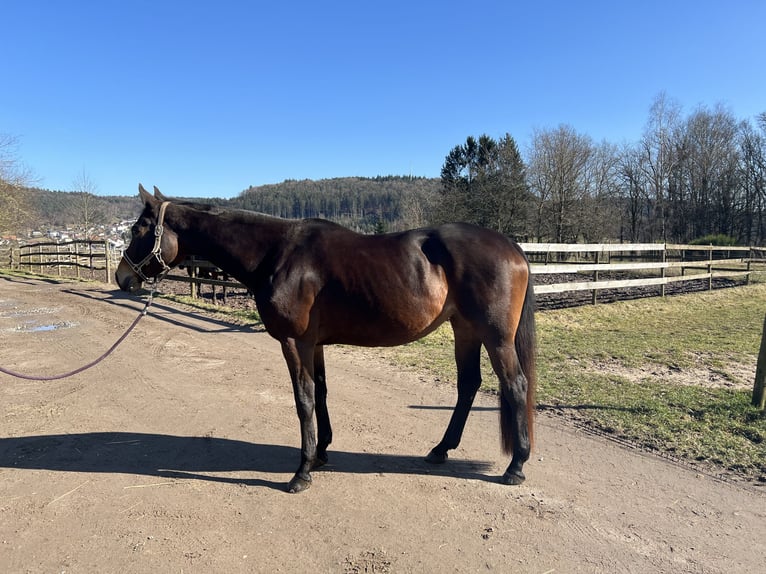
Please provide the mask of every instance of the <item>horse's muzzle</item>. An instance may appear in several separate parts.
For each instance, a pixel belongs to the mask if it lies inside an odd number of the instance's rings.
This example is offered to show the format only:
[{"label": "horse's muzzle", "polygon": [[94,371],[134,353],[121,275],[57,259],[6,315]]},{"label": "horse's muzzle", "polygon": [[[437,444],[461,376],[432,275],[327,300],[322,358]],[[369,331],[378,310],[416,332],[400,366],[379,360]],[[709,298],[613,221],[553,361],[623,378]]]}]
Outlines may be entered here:
[{"label": "horse's muzzle", "polygon": [[117,283],[121,290],[131,293],[138,291],[142,286],[142,282],[128,263],[122,258],[115,273],[115,278]]}]

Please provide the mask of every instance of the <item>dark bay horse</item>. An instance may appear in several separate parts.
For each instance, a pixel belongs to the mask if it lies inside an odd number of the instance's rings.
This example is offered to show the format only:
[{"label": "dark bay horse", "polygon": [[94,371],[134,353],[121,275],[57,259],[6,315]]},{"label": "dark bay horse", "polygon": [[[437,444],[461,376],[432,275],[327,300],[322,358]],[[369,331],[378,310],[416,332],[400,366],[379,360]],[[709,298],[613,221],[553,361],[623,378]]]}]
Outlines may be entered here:
[{"label": "dark bay horse", "polygon": [[256,213],[167,200],[155,186],[154,196],[138,186],[144,208],[132,230],[133,236],[115,275],[121,289],[133,292],[148,280],[160,277],[191,255],[207,259],[248,287],[254,295],[260,316],[268,333],[280,342],[291,378],[301,431],[301,463],[287,488],[291,493],[307,489],[311,482],[310,471],[326,462],[332,433],[328,411],[323,345],[396,346],[422,338],[448,319],[454,329],[458,399],[444,436],[426,457],[430,463],[443,463],[459,443],[472,403],[481,383],[480,351],[483,344],[499,381],[501,434],[503,449],[513,457],[500,482],[519,485],[525,479],[522,469],[530,454],[534,413],[535,355],[534,299],[527,259],[518,245],[501,234],[463,223],[374,236],[362,235],[325,220],[287,220]]}]

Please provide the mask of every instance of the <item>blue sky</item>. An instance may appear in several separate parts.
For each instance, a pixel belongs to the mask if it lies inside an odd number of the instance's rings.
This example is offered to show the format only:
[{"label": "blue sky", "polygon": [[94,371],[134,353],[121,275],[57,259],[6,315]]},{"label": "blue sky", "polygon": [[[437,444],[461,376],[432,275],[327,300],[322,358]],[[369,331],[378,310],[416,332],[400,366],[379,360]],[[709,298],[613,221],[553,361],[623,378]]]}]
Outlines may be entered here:
[{"label": "blue sky", "polygon": [[726,105],[737,119],[749,119],[766,110],[766,45],[763,39],[766,5],[762,0],[500,1],[279,2],[217,1],[4,0],[0,9],[3,22],[0,97],[0,133],[18,137],[17,157],[36,174],[40,188],[71,190],[84,172],[103,195],[133,195],[139,182],[157,186],[170,196],[233,197],[249,186],[294,179],[411,174],[437,178],[447,152],[470,135],[513,136],[524,152],[534,131],[566,124],[598,141],[633,142],[640,138],[653,100],[662,91],[681,104],[686,114],[701,106]]}]

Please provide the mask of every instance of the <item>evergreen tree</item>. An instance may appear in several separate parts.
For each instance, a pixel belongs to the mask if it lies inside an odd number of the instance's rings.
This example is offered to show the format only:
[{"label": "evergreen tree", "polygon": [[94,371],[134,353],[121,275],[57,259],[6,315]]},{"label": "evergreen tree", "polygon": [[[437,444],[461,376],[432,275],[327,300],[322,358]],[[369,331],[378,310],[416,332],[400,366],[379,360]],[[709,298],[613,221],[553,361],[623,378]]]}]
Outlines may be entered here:
[{"label": "evergreen tree", "polygon": [[518,236],[525,234],[529,193],[526,181],[525,166],[515,140],[507,133],[499,142],[487,135],[482,135],[477,139],[472,136],[467,137],[465,144],[456,146],[447,155],[441,171],[441,200],[435,211],[433,222],[462,221],[473,223],[511,235]]}]

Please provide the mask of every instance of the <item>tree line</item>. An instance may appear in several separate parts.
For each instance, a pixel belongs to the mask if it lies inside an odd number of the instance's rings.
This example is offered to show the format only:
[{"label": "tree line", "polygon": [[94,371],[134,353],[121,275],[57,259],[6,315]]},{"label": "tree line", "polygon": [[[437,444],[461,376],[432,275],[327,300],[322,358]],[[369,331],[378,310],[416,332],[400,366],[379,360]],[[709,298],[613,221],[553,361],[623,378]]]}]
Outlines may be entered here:
[{"label": "tree line", "polygon": [[724,106],[702,107],[683,117],[680,106],[661,93],[652,105],[644,133],[638,142],[631,144],[598,143],[567,125],[535,131],[524,160],[510,134],[497,140],[485,135],[477,139],[471,136],[446,156],[441,175],[442,184],[434,222],[449,221],[455,216],[528,241],[577,242],[622,241],[687,243],[706,238],[748,245],[766,244],[766,111],[754,119],[739,121]]},{"label": "tree line", "polygon": [[[288,180],[278,184],[249,187],[232,199],[196,200],[230,207],[254,210],[286,218],[324,217],[369,234],[454,221],[469,221],[526,241],[575,242],[690,242],[716,239],[747,245],[766,245],[766,111],[754,119],[738,120],[724,106],[700,107],[685,116],[679,104],[662,93],[653,101],[642,136],[634,143],[597,142],[566,124],[534,131],[523,153],[511,135],[469,137],[446,154],[439,178],[397,176],[343,177],[320,180]],[[29,175],[18,169],[14,138],[0,135],[0,234],[27,226],[108,223],[135,217],[139,209],[134,197],[95,195],[95,184],[83,173],[72,192],[55,192],[23,186]]]}]

